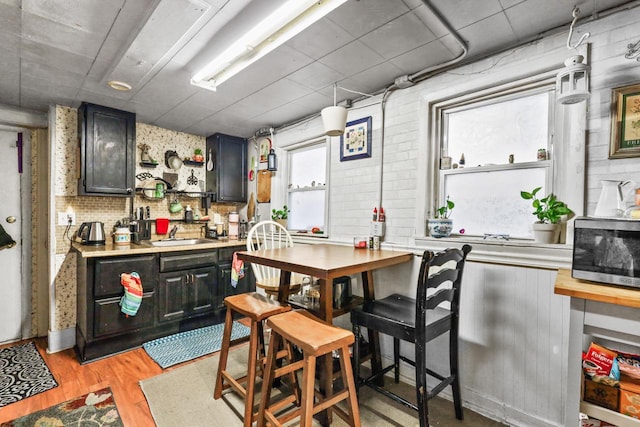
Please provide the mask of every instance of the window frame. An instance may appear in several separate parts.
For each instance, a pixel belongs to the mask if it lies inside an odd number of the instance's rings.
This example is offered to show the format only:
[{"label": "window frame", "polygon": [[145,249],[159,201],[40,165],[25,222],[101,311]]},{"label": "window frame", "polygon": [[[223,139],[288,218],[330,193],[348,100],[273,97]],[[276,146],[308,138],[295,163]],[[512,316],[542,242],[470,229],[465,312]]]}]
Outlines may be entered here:
[{"label": "window frame", "polygon": [[[437,183],[436,191],[432,195],[432,208],[429,212],[429,218],[438,206],[443,206],[446,198],[445,189],[445,179],[451,175],[462,175],[483,172],[496,172],[511,170],[545,168],[544,192],[554,192],[554,185],[555,157],[554,153],[556,129],[556,88],[554,79],[545,79],[531,84],[516,84],[487,93],[472,93],[459,97],[453,97],[435,106],[433,113],[437,118],[435,131],[436,135],[434,142],[438,160],[444,155],[452,156],[448,149],[448,124],[448,114],[480,108],[520,98],[544,93],[548,94],[548,116],[546,144],[544,148],[547,150],[547,160],[509,163],[500,163],[493,165],[471,166],[455,169],[441,169],[437,166],[435,179]],[[518,236],[515,240],[529,240],[534,237],[529,238]],[[472,234],[471,237],[483,237],[478,234]],[[455,231],[452,235],[458,235]]]},{"label": "window frame", "polygon": [[[324,210],[323,214],[324,220],[324,231],[323,235],[317,234],[306,233],[296,229],[290,229],[290,231],[316,238],[325,238],[329,237],[329,220],[330,222],[329,209],[330,153],[330,144],[326,136],[322,136],[292,144],[282,149],[286,152],[287,168],[285,188],[286,188],[285,195],[286,204],[289,205],[290,201],[290,195],[294,193],[316,191],[324,191]],[[323,145],[325,149],[325,185],[315,188],[291,188],[292,157],[296,152],[307,151],[318,147]]]}]

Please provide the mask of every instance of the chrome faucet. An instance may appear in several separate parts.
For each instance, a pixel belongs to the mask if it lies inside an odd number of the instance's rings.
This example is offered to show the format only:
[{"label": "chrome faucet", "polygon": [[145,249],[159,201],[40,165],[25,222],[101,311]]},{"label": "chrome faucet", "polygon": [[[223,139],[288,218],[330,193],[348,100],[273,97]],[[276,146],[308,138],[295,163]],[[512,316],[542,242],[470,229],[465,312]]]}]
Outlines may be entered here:
[{"label": "chrome faucet", "polygon": [[178,226],[176,225],[174,225],[170,231],[169,234],[169,239],[175,239],[175,236],[178,229]]}]

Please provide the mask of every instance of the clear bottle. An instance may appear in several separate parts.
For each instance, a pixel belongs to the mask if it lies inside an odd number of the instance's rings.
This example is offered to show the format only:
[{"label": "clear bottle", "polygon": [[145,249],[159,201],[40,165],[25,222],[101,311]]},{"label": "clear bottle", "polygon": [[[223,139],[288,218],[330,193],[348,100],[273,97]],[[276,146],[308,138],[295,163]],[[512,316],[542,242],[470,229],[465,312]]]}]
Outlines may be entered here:
[{"label": "clear bottle", "polygon": [[185,222],[190,223],[194,222],[193,221],[193,213],[192,209],[190,205],[187,205],[186,209],[185,210]]}]

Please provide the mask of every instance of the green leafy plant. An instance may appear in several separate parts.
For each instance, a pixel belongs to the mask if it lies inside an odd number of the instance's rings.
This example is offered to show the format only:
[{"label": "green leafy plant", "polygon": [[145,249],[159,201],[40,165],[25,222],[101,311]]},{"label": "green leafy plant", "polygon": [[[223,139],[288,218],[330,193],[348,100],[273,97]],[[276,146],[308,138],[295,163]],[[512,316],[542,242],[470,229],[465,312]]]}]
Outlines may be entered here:
[{"label": "green leafy plant", "polygon": [[554,224],[558,223],[563,215],[567,215],[573,213],[564,202],[558,200],[552,192],[544,198],[538,199],[537,194],[541,189],[541,187],[536,187],[532,192],[521,191],[521,197],[526,200],[532,200],[532,205],[535,210],[533,213],[538,219],[537,223],[543,223]]},{"label": "green leafy plant", "polygon": [[198,148],[194,149],[194,155],[202,155],[203,151],[202,153],[202,149]]},{"label": "green leafy plant", "polygon": [[290,211],[285,204],[281,210],[272,209],[272,213],[271,217],[273,220],[282,219],[286,219],[288,218],[288,214]]},{"label": "green leafy plant", "polygon": [[436,209],[435,214],[435,218],[438,219],[448,219],[450,216],[452,211],[455,206],[454,202],[450,200],[449,196],[448,195],[446,201],[444,205]]}]

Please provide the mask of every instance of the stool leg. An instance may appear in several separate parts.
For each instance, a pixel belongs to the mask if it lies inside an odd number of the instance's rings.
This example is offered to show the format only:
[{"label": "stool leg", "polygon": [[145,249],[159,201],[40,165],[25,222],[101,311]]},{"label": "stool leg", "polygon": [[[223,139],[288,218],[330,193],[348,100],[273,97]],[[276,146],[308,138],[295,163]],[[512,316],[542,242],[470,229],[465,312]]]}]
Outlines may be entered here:
[{"label": "stool leg", "polygon": [[223,384],[223,380],[222,373],[226,368],[228,357],[232,327],[233,317],[232,309],[227,308],[223,337],[216,380],[214,392],[214,399],[218,399],[222,396]]},{"label": "stool leg", "polygon": [[400,352],[400,341],[398,338],[394,338],[394,377],[395,383],[399,383],[399,378],[400,358],[399,360]]},{"label": "stool leg", "polygon": [[257,420],[257,426],[262,427],[266,425],[265,415],[270,403],[270,398],[275,367],[275,364],[278,348],[280,346],[281,338],[278,334],[272,332],[268,352],[267,360],[263,375],[261,398]]},{"label": "stool leg", "polygon": [[353,377],[353,373],[351,367],[351,363],[349,359],[349,353],[347,345],[340,348],[340,353],[339,357],[343,379],[346,379],[346,384],[349,394],[348,411],[350,418],[350,425],[353,427],[360,427],[361,424],[360,419],[359,410],[356,392],[355,393],[356,388]]},{"label": "stool leg", "polygon": [[454,376],[454,379],[452,383],[452,391],[456,418],[463,421],[463,413],[461,393],[459,378],[459,374],[458,363],[459,359],[458,354],[458,332],[457,319],[454,319],[455,324],[452,324],[450,332],[450,349],[449,353],[450,363],[450,375]]},{"label": "stool leg", "polygon": [[258,334],[258,322],[252,320],[251,325],[247,375],[246,393],[245,396],[244,426],[249,427],[252,425],[253,417],[254,395],[257,365],[258,357],[259,359],[258,350],[259,341]]},{"label": "stool leg", "polygon": [[355,391],[357,397],[359,393],[360,383],[360,375],[359,377],[360,369],[360,333],[361,335],[360,325],[354,324],[352,328],[355,338],[353,346],[353,358],[354,362],[353,373],[355,385]]},{"label": "stool leg", "polygon": [[300,421],[300,427],[312,427],[313,414],[315,383],[316,357],[312,355],[304,355],[304,361],[302,385],[302,396],[301,407],[302,411]]},{"label": "stool leg", "polygon": [[424,343],[415,342],[415,374],[417,403],[420,427],[429,427],[428,410],[427,398],[428,394],[427,389],[426,362],[426,357]]}]

